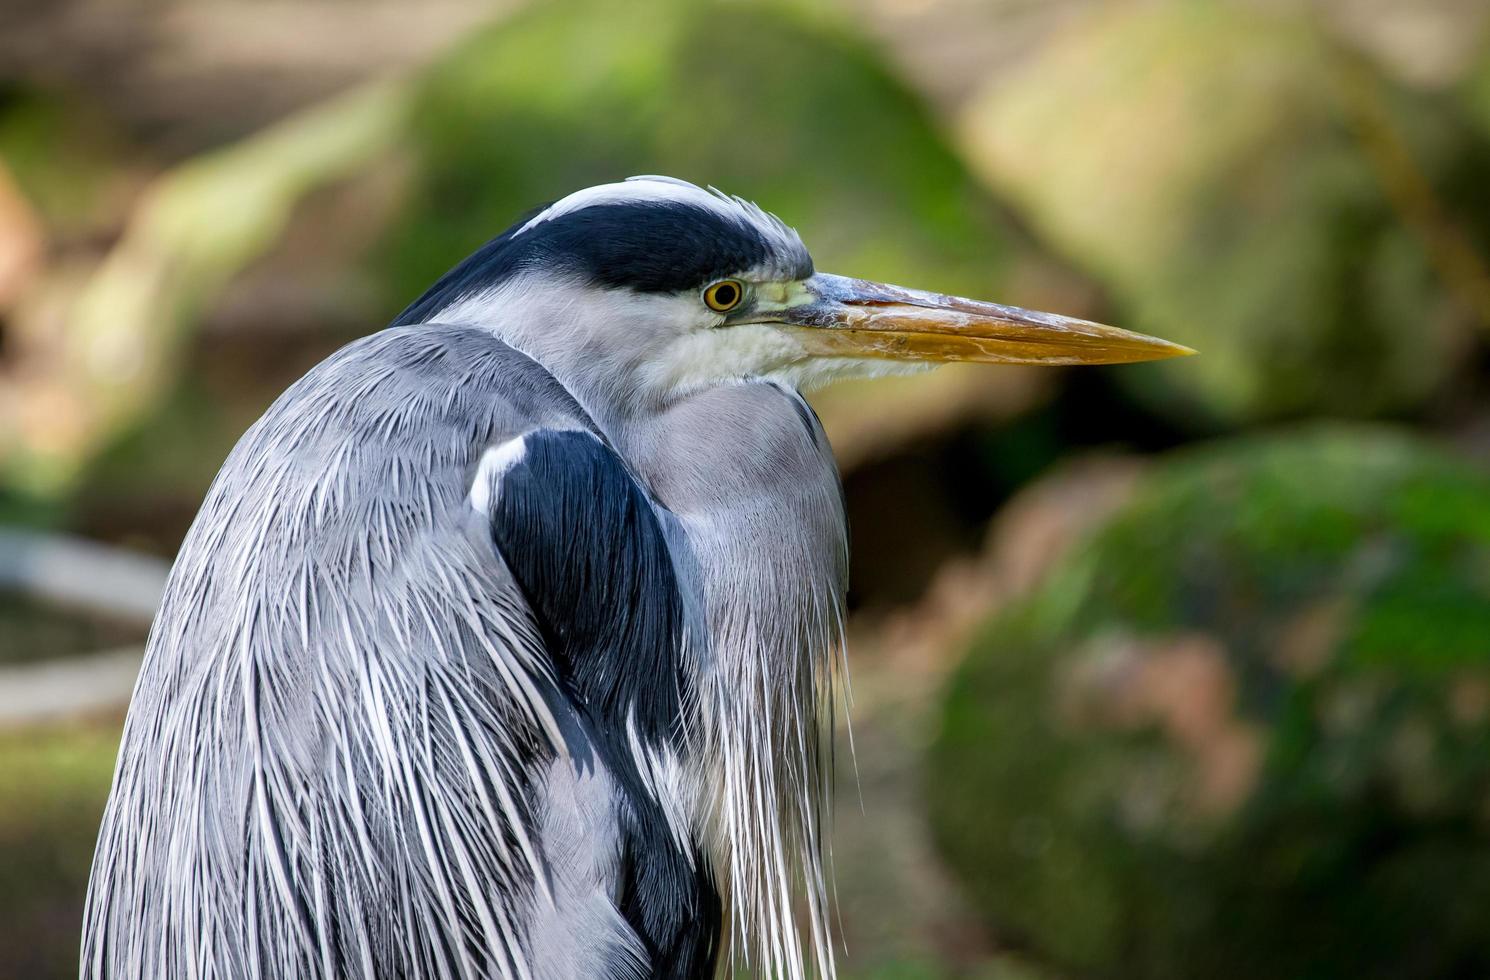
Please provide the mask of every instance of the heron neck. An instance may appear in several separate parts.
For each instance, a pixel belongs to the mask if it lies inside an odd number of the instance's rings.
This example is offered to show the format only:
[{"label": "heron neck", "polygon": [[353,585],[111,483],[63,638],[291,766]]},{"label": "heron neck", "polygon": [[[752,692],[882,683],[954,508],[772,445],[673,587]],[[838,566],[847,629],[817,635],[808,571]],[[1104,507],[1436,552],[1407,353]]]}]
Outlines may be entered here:
[{"label": "heron neck", "polygon": [[[690,760],[698,797],[693,806],[695,823],[734,914],[735,935],[750,949],[751,963],[765,975],[796,976],[804,953],[817,960],[820,975],[831,976],[820,849],[829,792],[825,748],[835,653],[841,649],[842,602],[846,583],[846,535],[836,467],[816,419],[796,394],[770,384],[744,384],[701,391],[658,412],[608,419],[608,434],[654,495],[679,521],[681,563],[692,567],[706,649],[693,663],[703,731]],[[805,943],[785,910],[794,907],[793,894],[804,897],[814,911],[812,930]]]},{"label": "heron neck", "polygon": [[635,417],[654,415],[662,410],[665,393],[647,390],[645,367],[667,343],[668,332],[653,306],[663,301],[652,297],[570,288],[540,278],[516,277],[493,289],[475,293],[440,311],[432,322],[469,326],[486,331],[535,360],[558,380],[607,431],[619,430]]}]

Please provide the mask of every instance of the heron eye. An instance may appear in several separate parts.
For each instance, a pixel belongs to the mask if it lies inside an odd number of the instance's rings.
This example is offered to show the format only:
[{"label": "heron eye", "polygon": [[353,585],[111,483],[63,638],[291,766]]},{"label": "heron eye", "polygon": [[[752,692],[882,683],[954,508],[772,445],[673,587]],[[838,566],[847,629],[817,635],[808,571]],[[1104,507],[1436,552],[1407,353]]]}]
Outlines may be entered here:
[{"label": "heron eye", "polygon": [[727,279],[714,283],[706,288],[703,295],[704,301],[709,308],[717,312],[726,312],[737,306],[743,298],[744,292],[742,284],[735,280]]}]

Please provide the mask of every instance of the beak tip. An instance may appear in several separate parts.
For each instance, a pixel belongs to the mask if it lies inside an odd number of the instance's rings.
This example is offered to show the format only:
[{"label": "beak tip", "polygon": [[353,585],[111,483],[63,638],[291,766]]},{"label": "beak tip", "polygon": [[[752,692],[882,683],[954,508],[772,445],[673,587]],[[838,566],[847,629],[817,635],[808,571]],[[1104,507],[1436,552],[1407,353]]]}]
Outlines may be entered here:
[{"label": "beak tip", "polygon": [[1188,346],[1154,336],[1138,334],[1129,334],[1140,342],[1134,350],[1142,355],[1134,359],[1140,361],[1156,361],[1195,356],[1200,352]]}]

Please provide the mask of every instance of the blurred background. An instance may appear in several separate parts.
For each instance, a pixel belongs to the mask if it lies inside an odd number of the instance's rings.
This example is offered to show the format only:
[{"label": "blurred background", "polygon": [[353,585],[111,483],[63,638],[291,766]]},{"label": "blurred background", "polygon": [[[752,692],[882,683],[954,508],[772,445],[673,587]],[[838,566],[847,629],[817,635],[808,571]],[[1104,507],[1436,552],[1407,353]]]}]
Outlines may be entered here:
[{"label": "blurred background", "polygon": [[820,268],[1095,318],[1198,347],[1199,359],[1075,371],[963,368],[813,394],[842,464],[852,525],[853,756],[842,752],[833,854],[847,978],[1409,978],[1490,976],[1490,75],[1490,6],[1482,0],[792,0],[779,2],[399,0],[4,0],[0,8],[0,979],[74,977],[80,901],[130,685],[164,570],[229,447],[285,386],[337,346],[382,325],[440,273],[531,205],[633,173],[669,173],[755,199],[799,228]]}]

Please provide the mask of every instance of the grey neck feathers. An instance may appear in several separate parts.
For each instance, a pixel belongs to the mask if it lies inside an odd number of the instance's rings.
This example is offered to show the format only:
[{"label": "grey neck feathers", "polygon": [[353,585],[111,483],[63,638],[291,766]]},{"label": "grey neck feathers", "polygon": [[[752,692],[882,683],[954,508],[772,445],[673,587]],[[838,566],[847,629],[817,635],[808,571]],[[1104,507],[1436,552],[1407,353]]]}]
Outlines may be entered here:
[{"label": "grey neck feathers", "polygon": [[[828,817],[829,747],[836,653],[842,650],[842,604],[846,581],[846,536],[835,465],[816,421],[797,395],[766,383],[711,389],[675,403],[669,410],[625,428],[616,444],[683,527],[690,559],[699,566],[707,653],[698,663],[704,736],[692,757],[695,825],[713,860],[730,912],[736,953],[759,975],[800,977],[804,960],[813,963],[819,976],[833,976],[821,845]],[[798,934],[795,900],[805,900],[810,914],[807,935]]]}]

